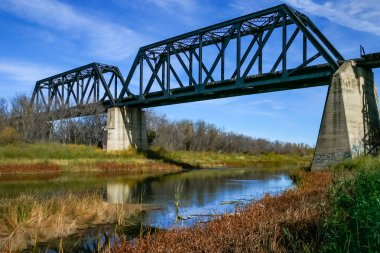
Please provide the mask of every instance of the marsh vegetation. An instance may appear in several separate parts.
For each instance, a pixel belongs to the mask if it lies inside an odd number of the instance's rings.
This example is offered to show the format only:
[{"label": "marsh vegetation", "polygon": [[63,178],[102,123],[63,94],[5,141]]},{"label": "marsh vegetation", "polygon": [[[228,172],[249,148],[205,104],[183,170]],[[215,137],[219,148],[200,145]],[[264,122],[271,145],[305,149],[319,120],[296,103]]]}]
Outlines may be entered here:
[{"label": "marsh vegetation", "polygon": [[80,194],[76,193],[66,192],[67,193],[57,194],[50,196],[45,196],[21,195],[13,199],[1,198],[0,215],[0,250],[18,251],[34,245],[38,242],[45,242],[49,240],[63,238],[92,226],[97,226],[103,224],[117,224],[122,225],[126,223],[129,218],[144,209],[144,206],[136,204],[114,204],[106,203],[99,193],[84,193]]}]

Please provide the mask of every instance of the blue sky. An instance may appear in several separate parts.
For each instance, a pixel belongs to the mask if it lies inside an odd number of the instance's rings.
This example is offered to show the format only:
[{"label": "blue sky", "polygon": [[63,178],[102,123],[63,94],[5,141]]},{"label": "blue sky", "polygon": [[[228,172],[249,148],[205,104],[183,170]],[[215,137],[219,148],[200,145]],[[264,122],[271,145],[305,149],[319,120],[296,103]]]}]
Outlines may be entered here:
[{"label": "blue sky", "polygon": [[[62,0],[2,0],[0,7],[0,97],[9,99],[19,93],[31,94],[35,81],[48,76],[92,62],[99,62],[119,66],[124,76],[126,76],[139,47],[163,39],[279,4],[286,3],[307,14],[346,59],[359,57],[359,45],[364,45],[367,52],[380,52],[380,5],[378,0],[336,0],[332,1],[308,0],[131,0],[90,0],[84,1]],[[164,113],[171,119],[201,119],[214,124],[228,131],[233,131],[256,137],[285,141],[302,142],[315,145],[326,95],[327,87],[314,88],[229,98],[155,108],[157,112]],[[379,71],[375,70],[375,81],[379,82],[380,76]]]}]

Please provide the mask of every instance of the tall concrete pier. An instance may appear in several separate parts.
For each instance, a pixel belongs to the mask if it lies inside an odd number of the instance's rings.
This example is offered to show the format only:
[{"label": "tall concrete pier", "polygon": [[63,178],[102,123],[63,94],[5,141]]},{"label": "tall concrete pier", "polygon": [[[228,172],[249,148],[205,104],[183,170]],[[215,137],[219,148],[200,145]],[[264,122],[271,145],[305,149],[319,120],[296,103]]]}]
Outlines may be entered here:
[{"label": "tall concrete pier", "polygon": [[148,149],[147,133],[145,116],[145,112],[142,110],[137,108],[121,107],[115,107],[113,108],[109,108],[107,112],[107,125],[104,133],[103,148],[109,151],[124,150],[128,149],[132,147],[138,149],[144,150]]},{"label": "tall concrete pier", "polygon": [[377,102],[377,97],[373,73],[371,70],[356,66],[355,61],[347,61],[340,67],[334,75],[329,89],[325,106],[311,170],[318,170],[348,158],[353,158],[363,153],[370,143],[369,137],[380,128],[379,114]]}]

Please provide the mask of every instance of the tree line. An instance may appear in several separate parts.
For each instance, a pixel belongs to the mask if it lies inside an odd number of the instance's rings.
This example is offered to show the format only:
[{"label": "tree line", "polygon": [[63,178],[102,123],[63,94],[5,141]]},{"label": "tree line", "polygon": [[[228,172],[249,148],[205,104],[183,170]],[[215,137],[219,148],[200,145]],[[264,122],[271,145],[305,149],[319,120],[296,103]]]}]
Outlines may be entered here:
[{"label": "tree line", "polygon": [[38,142],[57,142],[65,144],[75,144],[98,145],[100,146],[103,138],[103,131],[106,124],[106,117],[103,108],[99,105],[86,109],[92,111],[82,112],[91,116],[71,118],[66,118],[66,111],[37,114],[35,108],[30,102],[30,98],[25,95],[17,95],[11,100],[10,104],[4,99],[0,97],[0,142],[10,142],[21,141],[29,143]]},{"label": "tree line", "polygon": [[[183,120],[177,121],[170,120],[164,115],[159,114],[152,110],[146,110],[146,117],[148,137],[148,142],[151,147],[174,151],[176,150],[197,151],[208,151],[228,153],[236,153],[259,154],[272,152],[278,154],[295,154],[304,155],[312,150],[308,145],[301,143],[300,144],[294,143],[275,141],[271,141],[261,138],[255,138],[237,133],[224,131],[213,124],[209,124],[202,120],[198,121]],[[55,112],[54,121],[49,119],[51,115],[47,113],[41,115],[34,113],[35,109],[30,103],[30,98],[24,95],[18,95],[13,98],[10,104],[4,99],[0,98],[0,142],[22,141],[31,143],[36,142],[57,142],[65,144],[81,144],[102,146],[103,134],[106,124],[106,115],[101,105],[95,106],[86,110],[92,110],[85,114],[93,114],[89,116],[65,119],[65,112]]]},{"label": "tree line", "polygon": [[304,155],[312,151],[311,147],[306,144],[275,141],[271,141],[261,138],[255,138],[233,132],[228,132],[221,129],[214,125],[201,120],[195,122],[189,120],[173,121],[168,119],[165,115],[161,115],[149,109],[146,113],[147,120],[148,138],[151,146],[168,150],[204,151],[208,151],[228,153],[262,154],[272,152],[278,154],[295,154]]}]

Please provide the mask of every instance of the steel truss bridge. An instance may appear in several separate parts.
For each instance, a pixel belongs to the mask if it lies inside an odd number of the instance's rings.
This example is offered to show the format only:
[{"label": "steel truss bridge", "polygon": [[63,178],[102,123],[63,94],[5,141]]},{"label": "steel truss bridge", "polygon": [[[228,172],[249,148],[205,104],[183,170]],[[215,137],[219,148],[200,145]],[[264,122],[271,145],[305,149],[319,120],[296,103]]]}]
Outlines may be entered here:
[{"label": "steel truss bridge", "polygon": [[[91,108],[100,104],[106,108],[126,106],[142,108],[242,95],[325,85],[329,85],[333,74],[344,61],[343,57],[307,16],[286,5],[281,5],[213,25],[168,39],[140,48],[126,78],[123,77],[118,67],[97,63],[93,63],[37,81],[30,101],[38,113],[47,113],[64,112],[67,118],[91,114]],[[380,67],[380,55],[372,55],[356,60],[360,64],[367,67]]]},{"label": "steel truss bridge", "polygon": [[70,116],[79,116],[85,114],[85,109],[100,103],[105,109],[118,106],[137,107],[141,108],[241,95],[310,87],[328,85],[334,72],[338,69],[344,58],[334,47],[306,15],[286,5],[281,5],[271,8],[213,25],[140,48],[128,74],[125,79],[117,67],[98,63],[89,64],[36,82],[31,102],[39,112],[71,111]]}]

